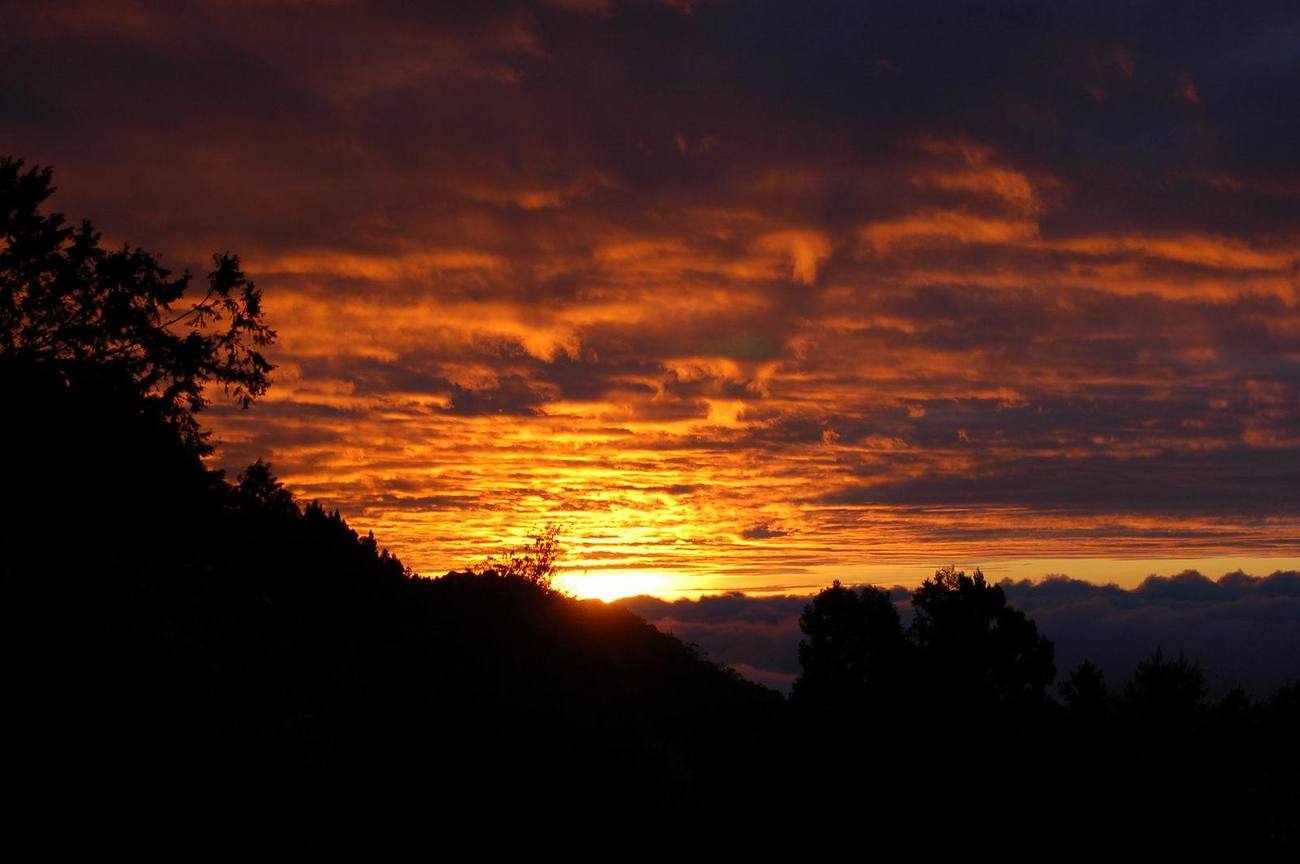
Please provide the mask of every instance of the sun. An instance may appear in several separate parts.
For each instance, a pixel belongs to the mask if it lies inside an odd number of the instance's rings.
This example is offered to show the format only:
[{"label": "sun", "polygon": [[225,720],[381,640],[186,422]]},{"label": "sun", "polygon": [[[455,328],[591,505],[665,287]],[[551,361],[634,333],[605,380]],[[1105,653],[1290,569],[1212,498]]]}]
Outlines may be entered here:
[{"label": "sun", "polygon": [[648,571],[630,570],[606,570],[594,572],[574,572],[561,574],[557,579],[557,587],[583,599],[599,599],[607,603],[620,598],[646,594],[659,594],[667,587],[666,577],[662,574]]}]

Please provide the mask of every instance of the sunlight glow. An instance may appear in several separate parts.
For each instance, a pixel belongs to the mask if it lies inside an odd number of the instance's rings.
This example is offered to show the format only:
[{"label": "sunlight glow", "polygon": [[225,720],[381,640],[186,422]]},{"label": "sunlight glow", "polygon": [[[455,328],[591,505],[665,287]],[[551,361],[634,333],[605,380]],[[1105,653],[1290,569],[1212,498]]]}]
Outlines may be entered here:
[{"label": "sunlight glow", "polygon": [[646,571],[610,571],[563,573],[557,579],[557,587],[582,599],[597,599],[607,602],[622,598],[645,594],[660,596],[671,594],[669,582],[663,574]]}]

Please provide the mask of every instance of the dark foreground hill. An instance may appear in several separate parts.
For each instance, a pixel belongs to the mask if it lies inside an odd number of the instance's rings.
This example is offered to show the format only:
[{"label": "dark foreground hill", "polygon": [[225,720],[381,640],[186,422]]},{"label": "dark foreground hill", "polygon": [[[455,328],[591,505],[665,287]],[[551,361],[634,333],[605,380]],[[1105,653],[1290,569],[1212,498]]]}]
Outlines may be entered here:
[{"label": "dark foreground hill", "polygon": [[462,573],[431,580],[412,578],[399,562],[318,506],[299,507],[260,464],[232,485],[207,469],[162,420],[107,380],[46,375],[41,369],[9,367],[2,378],[11,403],[30,406],[21,423],[6,424],[3,445],[9,460],[4,578],[18,626],[28,804],[146,834],[163,824],[188,825],[202,836],[293,830],[321,839],[337,829],[418,809],[423,815],[506,810],[587,818],[614,811],[682,816],[746,802],[769,767],[751,757],[766,748],[783,707],[780,696],[707,661],[623,609],[565,597],[520,579]]}]

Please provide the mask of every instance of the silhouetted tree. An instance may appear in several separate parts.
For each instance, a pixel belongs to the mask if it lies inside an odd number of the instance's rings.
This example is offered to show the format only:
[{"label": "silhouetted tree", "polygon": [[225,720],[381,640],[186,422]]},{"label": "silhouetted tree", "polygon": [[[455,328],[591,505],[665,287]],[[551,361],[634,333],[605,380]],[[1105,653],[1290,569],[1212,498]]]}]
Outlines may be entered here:
[{"label": "silhouetted tree", "polygon": [[270,513],[281,515],[297,515],[299,510],[293,494],[278,481],[272,472],[270,465],[259,458],[255,463],[249,466],[240,474],[236,487],[238,492],[244,499]]},{"label": "silhouetted tree", "polygon": [[260,293],[241,271],[236,255],[216,254],[205,292],[198,300],[186,301],[191,279],[189,272],[174,277],[152,254],[129,246],[106,251],[89,220],[73,229],[59,213],[42,213],[42,207],[54,190],[50,168],[24,170],[23,160],[0,156],[0,361],[55,367],[66,377],[84,373],[88,366],[97,376],[114,375],[128,382],[178,429],[189,445],[202,449],[204,437],[193,415],[206,405],[205,387],[218,383],[244,407],[266,390],[272,365],[260,351],[277,336],[264,322]]},{"label": "silhouetted tree", "polygon": [[1159,647],[1152,655],[1138,665],[1124,692],[1125,710],[1144,727],[1161,735],[1167,735],[1190,723],[1201,708],[1206,695],[1204,676],[1198,664],[1187,659],[1181,652],[1174,658],[1167,657]]},{"label": "silhouetted tree", "polygon": [[979,569],[969,576],[951,567],[940,570],[912,594],[914,616],[908,635],[917,648],[923,676],[941,699],[957,699],[970,705],[1005,706],[1020,703],[1043,703],[1055,673],[1053,643],[1038,634],[1035,623],[1007,603],[1002,587],[988,584]]},{"label": "silhouetted tree", "polygon": [[1090,661],[1086,659],[1072,671],[1066,681],[1061,684],[1060,691],[1072,721],[1079,725],[1094,726],[1103,722],[1110,712],[1111,706],[1111,694],[1105,682],[1102,670]]},{"label": "silhouetted tree", "polygon": [[558,538],[564,526],[549,522],[535,537],[531,545],[506,551],[501,559],[492,555],[471,570],[478,575],[490,575],[502,578],[516,579],[536,585],[549,591],[554,591],[554,581],[559,572],[558,560],[564,552]]},{"label": "silhouetted tree", "polygon": [[873,704],[886,709],[885,701],[894,696],[903,670],[905,644],[899,616],[887,592],[871,586],[855,590],[835,581],[831,587],[822,590],[805,609],[798,622],[804,637],[798,646],[802,672],[794,686],[794,699],[822,709],[860,711]]}]

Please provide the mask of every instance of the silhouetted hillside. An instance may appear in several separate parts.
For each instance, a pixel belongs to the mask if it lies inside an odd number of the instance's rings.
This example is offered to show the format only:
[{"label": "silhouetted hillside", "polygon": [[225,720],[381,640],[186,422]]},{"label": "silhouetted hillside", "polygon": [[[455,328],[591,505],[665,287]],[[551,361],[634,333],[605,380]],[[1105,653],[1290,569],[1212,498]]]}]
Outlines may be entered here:
[{"label": "silhouetted hillside", "polygon": [[431,580],[412,578],[396,560],[315,504],[301,509],[259,463],[232,485],[210,471],[146,404],[96,376],[56,376],[10,363],[2,369],[5,392],[26,408],[22,424],[5,424],[3,452],[11,455],[7,524],[21,542],[4,551],[5,577],[21,614],[26,683],[33,690],[22,719],[37,745],[25,754],[41,800],[102,816],[118,830],[152,830],[132,814],[168,812],[249,832],[296,817],[328,835],[334,810],[376,817],[393,806],[471,809],[474,801],[544,802],[590,814],[639,808],[682,815],[749,798],[754,772],[768,770],[752,761],[781,709],[781,697],[712,664],[627,611],[595,601],[576,601],[522,580],[462,573]]}]

